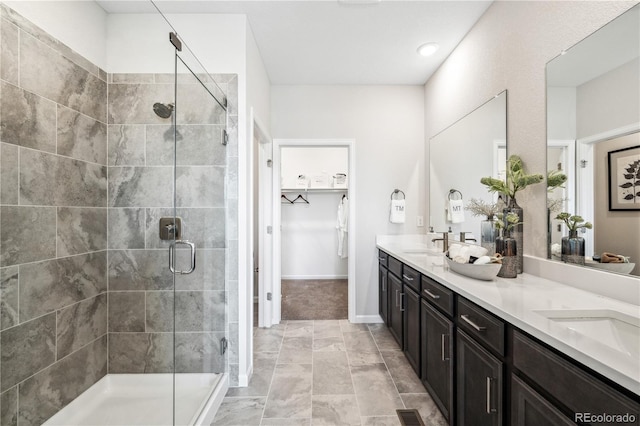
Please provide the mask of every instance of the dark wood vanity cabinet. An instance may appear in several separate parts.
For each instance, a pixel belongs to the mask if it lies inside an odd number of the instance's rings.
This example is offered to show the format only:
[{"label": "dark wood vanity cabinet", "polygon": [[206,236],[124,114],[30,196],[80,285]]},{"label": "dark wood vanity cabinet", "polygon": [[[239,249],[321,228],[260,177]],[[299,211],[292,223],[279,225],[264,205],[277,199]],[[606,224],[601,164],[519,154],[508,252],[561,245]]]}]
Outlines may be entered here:
[{"label": "dark wood vanity cabinet", "polygon": [[417,374],[420,375],[420,297],[418,293],[405,284],[404,288],[403,309],[403,330],[404,334],[403,343],[403,349],[407,360]]},{"label": "dark wood vanity cabinet", "polygon": [[636,426],[640,417],[640,397],[592,371],[575,360],[549,346],[439,283],[385,253],[379,259],[380,312],[382,317],[386,305],[386,319],[389,330],[403,350],[409,363],[419,375],[423,384],[450,425],[469,426],[531,426],[589,424],[581,421],[574,422],[575,413],[629,413],[635,416]]},{"label": "dark wood vanity cabinet", "polygon": [[388,272],[387,268],[381,263],[379,265],[379,314],[385,324],[389,324],[388,320],[389,298],[388,276]]},{"label": "dark wood vanity cabinet", "polygon": [[454,382],[454,341],[455,337],[453,321],[446,317],[425,300],[421,300],[421,381],[450,425],[455,424],[452,412],[454,405]]},{"label": "dark wood vanity cabinet", "polygon": [[389,330],[394,337],[399,346],[403,347],[403,315],[401,302],[403,287],[402,281],[398,277],[391,273],[388,273],[387,279],[389,291],[388,321]]}]

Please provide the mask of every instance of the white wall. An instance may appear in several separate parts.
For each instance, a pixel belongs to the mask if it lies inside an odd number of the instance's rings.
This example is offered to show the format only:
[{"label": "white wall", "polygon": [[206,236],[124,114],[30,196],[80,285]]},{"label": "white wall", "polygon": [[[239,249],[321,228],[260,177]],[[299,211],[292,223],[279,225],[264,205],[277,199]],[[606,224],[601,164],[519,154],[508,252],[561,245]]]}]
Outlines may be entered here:
[{"label": "white wall", "polygon": [[[398,234],[423,232],[424,228],[416,228],[416,214],[424,215],[426,189],[424,171],[424,97],[423,88],[419,86],[271,86],[272,134],[274,138],[291,139],[329,139],[344,138],[355,139],[356,183],[357,193],[350,194],[351,200],[356,202],[356,250],[358,254],[356,266],[356,315],[378,315],[377,262],[375,239],[376,234]],[[390,195],[394,188],[403,189],[407,198],[407,224],[391,224],[388,219],[389,213]]]},{"label": "white wall", "polygon": [[107,33],[106,26],[107,13],[94,1],[6,1],[5,4],[78,53],[102,69],[106,71],[106,48],[105,41]]},{"label": "white wall", "polygon": [[[530,172],[544,173],[546,169],[546,97],[545,66],[547,62],[632,6],[636,2],[526,2],[494,2],[445,62],[425,85],[425,122],[427,139],[477,106],[504,89],[508,89],[508,150],[510,154],[519,154]],[[546,187],[541,184],[527,188],[517,199],[524,209],[525,217],[524,254],[546,257]]]},{"label": "white wall", "polygon": [[[348,260],[340,258],[337,254],[338,238],[336,227],[337,217],[337,208],[345,192],[324,193],[299,191],[301,192],[285,193],[288,198],[293,200],[300,194],[306,197],[310,204],[298,202],[291,204],[285,200],[281,206],[281,274],[283,279],[330,279],[347,278]],[[294,188],[298,174],[304,174],[309,178],[326,172],[330,186],[331,176],[337,173],[348,173],[348,147],[282,147],[280,151],[280,165],[283,188]]]},{"label": "white wall", "polygon": [[576,140],[576,89],[572,87],[549,87],[547,94],[547,116],[548,138],[552,140]]}]

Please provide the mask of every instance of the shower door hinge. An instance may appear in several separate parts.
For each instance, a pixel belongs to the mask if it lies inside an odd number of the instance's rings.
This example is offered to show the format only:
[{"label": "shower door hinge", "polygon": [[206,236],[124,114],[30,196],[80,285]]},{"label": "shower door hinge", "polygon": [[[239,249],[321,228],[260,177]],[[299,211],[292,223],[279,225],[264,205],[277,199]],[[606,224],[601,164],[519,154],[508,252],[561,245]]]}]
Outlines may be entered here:
[{"label": "shower door hinge", "polygon": [[268,292],[266,298],[267,296],[267,300],[270,301],[272,300],[272,293],[270,292]]},{"label": "shower door hinge", "polygon": [[588,161],[586,160],[581,160],[580,163],[580,167],[582,168],[586,168],[588,163]]},{"label": "shower door hinge", "polygon": [[179,51],[182,51],[182,44],[177,35],[175,32],[170,32],[170,38],[169,36],[170,41],[175,48]]},{"label": "shower door hinge", "polygon": [[221,356],[225,354],[228,347],[228,341],[225,336],[220,339]]},{"label": "shower door hinge", "polygon": [[223,132],[222,143],[222,145],[227,145],[229,140],[229,137],[227,132],[225,128],[222,132]]}]

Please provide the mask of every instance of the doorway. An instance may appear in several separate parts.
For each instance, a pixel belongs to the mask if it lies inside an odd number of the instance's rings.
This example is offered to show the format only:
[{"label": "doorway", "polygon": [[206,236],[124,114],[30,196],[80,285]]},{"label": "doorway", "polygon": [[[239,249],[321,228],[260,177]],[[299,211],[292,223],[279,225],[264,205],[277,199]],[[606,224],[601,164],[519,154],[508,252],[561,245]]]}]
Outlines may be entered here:
[{"label": "doorway", "polygon": [[[355,140],[320,140],[276,139],[273,143],[273,190],[272,195],[273,217],[273,278],[272,285],[273,305],[273,323],[278,323],[289,314],[284,308],[284,302],[293,301],[294,307],[299,302],[320,299],[324,304],[347,299],[344,314],[337,314],[351,321],[355,320],[355,237],[356,233],[355,212],[356,205],[355,186]],[[324,309],[308,305],[309,318],[294,317],[290,319],[329,319],[311,316]],[[341,205],[343,212],[343,226],[339,227],[338,212]],[[341,282],[345,284],[342,297],[337,290]],[[283,295],[292,299],[283,301]],[[293,288],[294,292],[288,291],[286,287]]]}]

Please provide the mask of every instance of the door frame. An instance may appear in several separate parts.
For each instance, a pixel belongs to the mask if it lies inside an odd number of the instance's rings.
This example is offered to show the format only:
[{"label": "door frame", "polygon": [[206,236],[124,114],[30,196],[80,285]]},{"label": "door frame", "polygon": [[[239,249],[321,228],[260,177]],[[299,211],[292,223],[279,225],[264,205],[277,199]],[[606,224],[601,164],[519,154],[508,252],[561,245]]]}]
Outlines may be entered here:
[{"label": "door frame", "polygon": [[272,323],[277,325],[281,320],[281,257],[282,253],[281,240],[281,190],[279,182],[281,182],[281,147],[346,147],[348,151],[348,168],[347,191],[349,199],[349,213],[348,218],[349,230],[347,234],[348,254],[348,318],[350,322],[356,322],[356,224],[355,216],[356,208],[356,180],[355,139],[273,139],[273,166],[272,170],[273,176],[272,182],[274,182],[272,195],[273,217],[273,230],[272,287],[273,302]]}]

